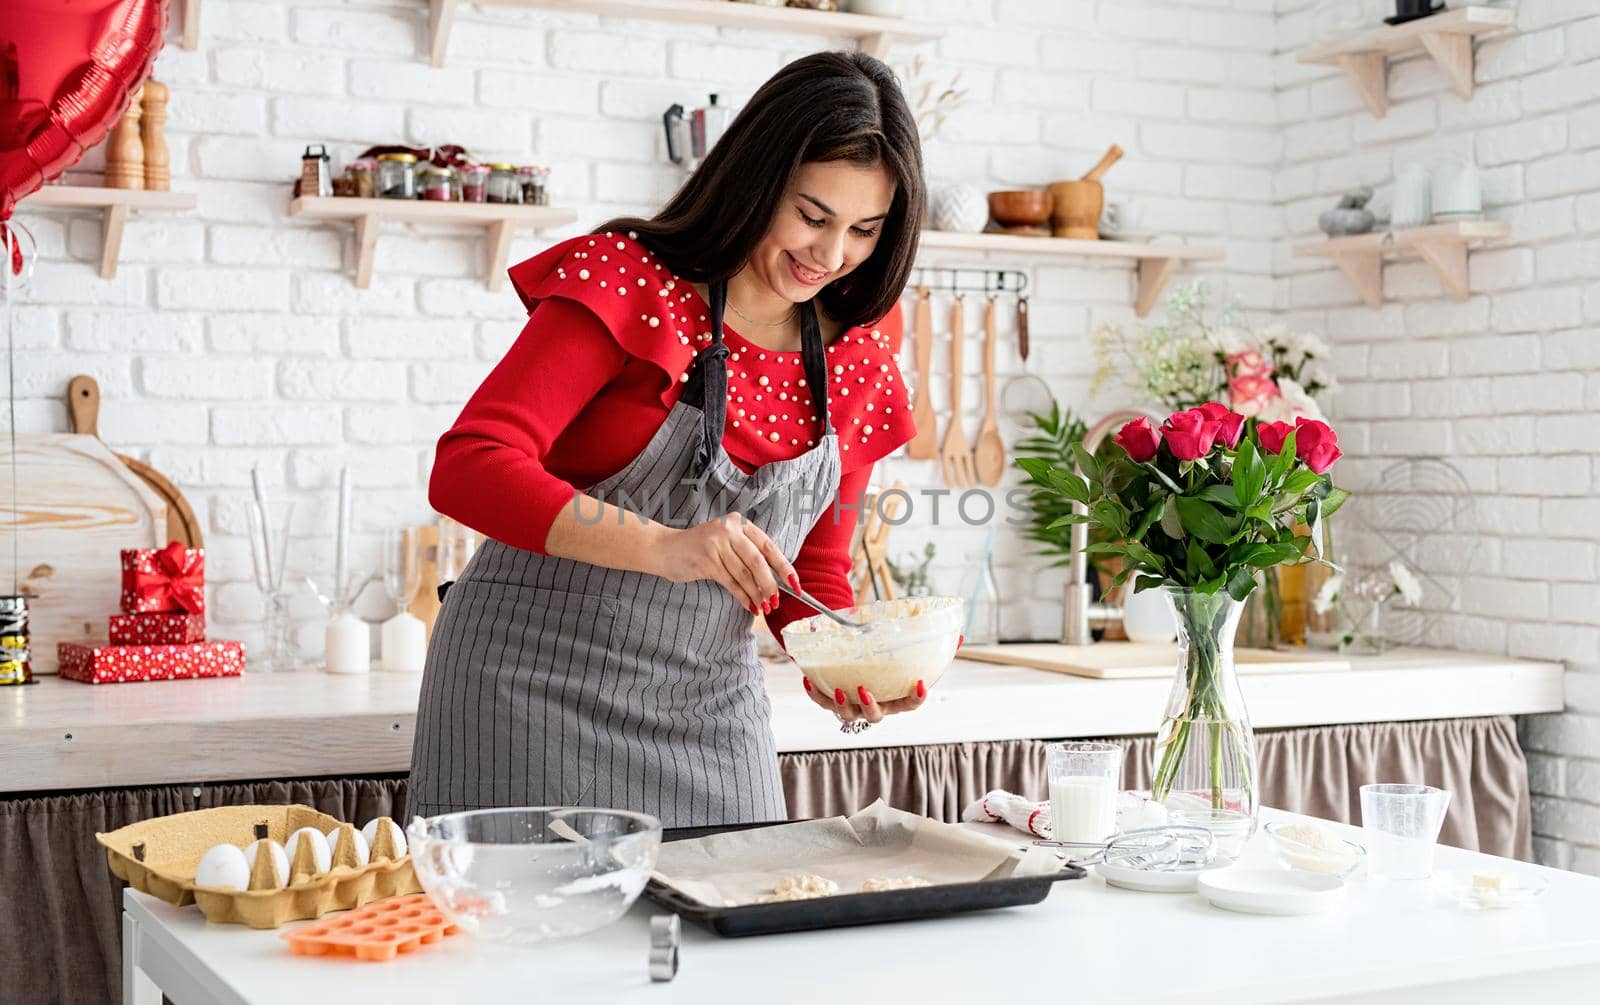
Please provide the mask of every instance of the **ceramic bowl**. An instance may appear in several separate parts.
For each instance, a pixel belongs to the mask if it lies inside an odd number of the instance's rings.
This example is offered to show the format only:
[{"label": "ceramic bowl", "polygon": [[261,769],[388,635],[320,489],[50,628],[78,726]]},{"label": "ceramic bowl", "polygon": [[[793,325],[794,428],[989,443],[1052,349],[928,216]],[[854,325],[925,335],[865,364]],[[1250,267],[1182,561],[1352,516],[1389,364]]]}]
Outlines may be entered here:
[{"label": "ceramic bowl", "polygon": [[1009,191],[993,191],[988,194],[988,206],[991,217],[999,224],[1005,227],[1038,226],[1049,222],[1052,209],[1052,202],[1049,192],[1042,190],[1013,190]]},{"label": "ceramic bowl", "polygon": [[787,650],[813,684],[828,694],[839,688],[854,699],[858,687],[865,687],[879,703],[912,696],[920,679],[930,688],[954,660],[964,623],[964,601],[955,597],[920,597],[875,602],[838,612],[849,619],[872,623],[872,629],[863,633],[842,626],[821,614],[786,625],[781,632]]}]

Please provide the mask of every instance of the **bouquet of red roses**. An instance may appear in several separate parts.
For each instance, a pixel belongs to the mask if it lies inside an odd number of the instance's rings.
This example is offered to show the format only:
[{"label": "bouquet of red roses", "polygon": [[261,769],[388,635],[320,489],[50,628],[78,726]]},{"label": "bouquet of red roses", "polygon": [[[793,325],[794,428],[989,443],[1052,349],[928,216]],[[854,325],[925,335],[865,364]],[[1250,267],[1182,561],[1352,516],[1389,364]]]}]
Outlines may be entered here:
[{"label": "bouquet of red roses", "polygon": [[[1089,546],[1090,554],[1119,556],[1124,560],[1117,584],[1137,575],[1135,590],[1170,585],[1212,595],[1222,589],[1241,601],[1255,588],[1255,571],[1308,558],[1320,560],[1320,521],[1341,507],[1349,493],[1335,487],[1326,472],[1341,455],[1335,431],[1321,421],[1301,418],[1292,426],[1286,422],[1256,423],[1213,401],[1172,414],[1157,428],[1145,417],[1126,424],[1113,438],[1122,451],[1098,460],[1080,447],[1075,453],[1081,475],[1024,458],[1018,463],[1042,483],[1081,505],[1085,511],[1057,518],[1054,527],[1083,521],[1104,531],[1107,541]],[[1310,528],[1309,536],[1296,531],[1301,526]]]}]

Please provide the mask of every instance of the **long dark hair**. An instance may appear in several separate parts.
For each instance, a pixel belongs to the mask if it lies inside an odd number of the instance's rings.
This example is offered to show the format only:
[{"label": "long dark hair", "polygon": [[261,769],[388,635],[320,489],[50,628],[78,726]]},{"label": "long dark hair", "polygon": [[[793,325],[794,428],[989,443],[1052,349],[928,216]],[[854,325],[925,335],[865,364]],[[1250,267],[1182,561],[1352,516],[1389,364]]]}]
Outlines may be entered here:
[{"label": "long dark hair", "polygon": [[744,266],[772,222],[794,173],[805,163],[843,160],[865,166],[884,164],[897,181],[893,202],[874,253],[844,277],[826,286],[817,296],[828,316],[849,326],[864,324],[888,314],[907,283],[918,246],[925,198],[919,137],[914,117],[889,66],[860,52],[821,52],[795,60],[778,72],[753,95],[692,175],[659,213],[650,219],[618,217],[595,231],[634,232],[673,272],[688,280],[707,283],[728,278]]}]

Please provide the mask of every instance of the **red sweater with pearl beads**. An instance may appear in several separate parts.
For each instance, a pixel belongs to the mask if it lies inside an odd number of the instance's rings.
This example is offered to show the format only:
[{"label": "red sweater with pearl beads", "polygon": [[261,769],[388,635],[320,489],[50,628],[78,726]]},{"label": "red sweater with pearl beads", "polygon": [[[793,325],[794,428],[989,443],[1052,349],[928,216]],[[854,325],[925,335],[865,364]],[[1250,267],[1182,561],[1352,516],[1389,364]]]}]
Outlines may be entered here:
[{"label": "red sweater with pearl beads", "polygon": [[[543,554],[550,524],[579,489],[599,482],[620,470],[644,449],[679,397],[695,353],[710,342],[709,308],[690,283],[679,280],[632,237],[596,234],[569,239],[514,267],[508,274],[531,314],[522,332],[438,443],[428,492],[434,509],[506,544]],[[829,415],[839,437],[842,469],[838,508],[821,516],[794,560],[807,591],[836,609],[851,605],[849,546],[873,463],[913,437],[910,403],[895,360],[902,328],[898,306],[877,323],[846,330],[827,349]],[[767,462],[795,457],[816,446],[818,424],[798,352],[774,352],[747,341],[725,323],[724,336],[731,351],[724,448],[735,465],[747,472]],[[785,596],[778,611],[767,617],[773,631],[812,611]]]}]

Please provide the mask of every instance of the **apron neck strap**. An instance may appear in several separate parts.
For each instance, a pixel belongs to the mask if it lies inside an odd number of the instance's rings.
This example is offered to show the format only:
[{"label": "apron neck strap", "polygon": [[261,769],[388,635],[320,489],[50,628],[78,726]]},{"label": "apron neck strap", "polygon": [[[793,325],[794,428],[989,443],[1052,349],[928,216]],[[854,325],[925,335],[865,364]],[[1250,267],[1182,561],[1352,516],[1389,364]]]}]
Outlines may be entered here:
[{"label": "apron neck strap", "polygon": [[[724,317],[727,300],[726,280],[709,283],[709,299],[712,342],[697,354],[680,400],[702,411],[702,435],[697,459],[699,471],[706,472],[721,446],[726,415],[727,393],[727,360],[729,350],[724,340]],[[828,405],[828,371],[825,351],[814,304],[808,301],[800,305],[803,367],[811,392],[810,397],[823,435],[832,431]]]}]

